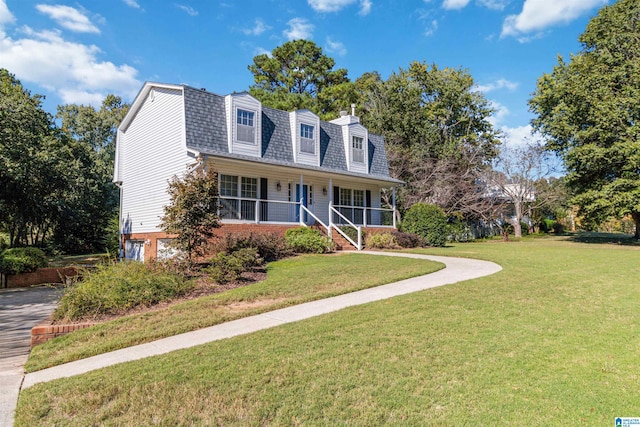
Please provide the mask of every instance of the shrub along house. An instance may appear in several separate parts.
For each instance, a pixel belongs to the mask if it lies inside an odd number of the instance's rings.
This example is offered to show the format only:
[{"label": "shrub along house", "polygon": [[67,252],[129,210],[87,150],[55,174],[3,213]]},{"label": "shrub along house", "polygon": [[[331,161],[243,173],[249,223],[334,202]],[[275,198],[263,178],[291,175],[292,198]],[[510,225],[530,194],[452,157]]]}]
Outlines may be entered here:
[{"label": "shrub along house", "polygon": [[[118,129],[117,137],[114,181],[120,188],[120,217],[125,256],[131,259],[152,259],[165,248],[168,236],[159,228],[164,206],[168,203],[167,184],[171,176],[184,174],[188,167],[198,164],[218,171],[220,199],[221,233],[240,230],[283,232],[288,228],[313,225],[334,238],[343,233],[340,227],[365,228],[395,227],[395,199],[387,206],[382,203],[382,191],[395,195],[394,188],[402,183],[390,177],[383,138],[370,133],[359,122],[353,111],[329,122],[321,121],[318,116],[307,110],[287,112],[266,107],[246,92],[222,96],[186,86],[148,82],[144,85]],[[357,238],[351,244],[361,249]]]}]

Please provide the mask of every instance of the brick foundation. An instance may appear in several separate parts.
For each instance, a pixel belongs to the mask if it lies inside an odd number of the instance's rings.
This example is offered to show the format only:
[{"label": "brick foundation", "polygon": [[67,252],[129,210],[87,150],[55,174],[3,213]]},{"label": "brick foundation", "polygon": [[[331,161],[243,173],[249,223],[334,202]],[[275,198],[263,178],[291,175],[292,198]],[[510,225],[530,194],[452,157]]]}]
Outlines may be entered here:
[{"label": "brick foundation", "polygon": [[36,345],[41,344],[56,337],[65,335],[71,332],[92,326],[96,323],[86,323],[63,325],[51,325],[49,320],[31,328],[31,349]]},{"label": "brick foundation", "polygon": [[[300,227],[298,224],[281,224],[259,223],[224,223],[221,227],[215,230],[215,235],[221,237],[233,233],[275,233],[283,236],[288,229]],[[148,233],[141,233],[127,234],[123,236],[123,240],[141,240],[145,242],[144,258],[145,262],[150,261],[156,258],[158,247],[158,240],[176,237],[163,232],[150,232]],[[350,243],[348,243],[339,233],[335,232],[333,234],[335,243],[338,250],[356,250]],[[393,228],[385,227],[368,227],[364,229],[369,235],[393,230]]]}]

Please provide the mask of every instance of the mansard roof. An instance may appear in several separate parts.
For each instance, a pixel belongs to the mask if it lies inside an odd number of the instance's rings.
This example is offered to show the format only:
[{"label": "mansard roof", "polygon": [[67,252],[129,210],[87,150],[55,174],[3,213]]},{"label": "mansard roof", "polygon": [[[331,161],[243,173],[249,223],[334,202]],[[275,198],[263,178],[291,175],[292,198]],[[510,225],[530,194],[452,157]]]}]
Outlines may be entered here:
[{"label": "mansard roof", "polygon": [[184,96],[186,144],[188,148],[204,154],[242,160],[343,174],[361,177],[366,177],[399,183],[400,181],[390,177],[383,136],[369,133],[368,146],[369,174],[352,172],[348,170],[343,139],[342,126],[320,120],[320,166],[302,165],[294,162],[291,130],[288,112],[262,106],[261,118],[262,130],[262,150],[261,157],[252,157],[229,153],[225,101],[225,97],[203,90],[181,85]]}]

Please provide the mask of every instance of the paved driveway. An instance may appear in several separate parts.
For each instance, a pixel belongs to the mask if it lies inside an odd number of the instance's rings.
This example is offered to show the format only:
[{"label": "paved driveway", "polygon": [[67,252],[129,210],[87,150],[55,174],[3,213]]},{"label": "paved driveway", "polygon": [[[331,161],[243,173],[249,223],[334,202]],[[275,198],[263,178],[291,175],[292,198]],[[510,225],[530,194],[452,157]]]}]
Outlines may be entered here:
[{"label": "paved driveway", "polygon": [[33,288],[0,289],[0,426],[13,426],[13,414],[23,376],[23,367],[27,360],[30,349],[30,331],[32,327],[49,316],[55,308],[55,304],[60,294],[59,289],[48,287],[37,287]]}]

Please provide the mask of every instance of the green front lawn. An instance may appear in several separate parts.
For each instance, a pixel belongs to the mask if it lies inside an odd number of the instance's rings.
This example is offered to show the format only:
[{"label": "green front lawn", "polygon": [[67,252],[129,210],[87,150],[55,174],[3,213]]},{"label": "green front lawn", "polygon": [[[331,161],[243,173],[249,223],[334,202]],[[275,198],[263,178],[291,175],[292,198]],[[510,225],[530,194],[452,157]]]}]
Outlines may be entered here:
[{"label": "green front lawn", "polygon": [[118,365],[73,378],[37,385],[20,393],[16,425],[220,425],[231,426],[292,425],[519,425],[613,426],[615,416],[640,416],[640,367],[640,291],[638,287],[640,248],[632,246],[587,244],[551,239],[526,240],[510,243],[475,243],[421,251],[430,254],[476,257],[499,262],[505,269],[495,275],[348,309],[304,321],[135,362]]},{"label": "green front lawn", "polygon": [[84,329],[37,346],[33,349],[25,369],[30,372],[126,347],[210,326],[232,320],[292,305],[355,291],[433,272],[443,268],[442,264],[421,260],[402,259],[352,253],[332,255],[308,255],[291,258],[268,264],[266,280],[252,285],[170,306],[163,309],[125,317]]}]

